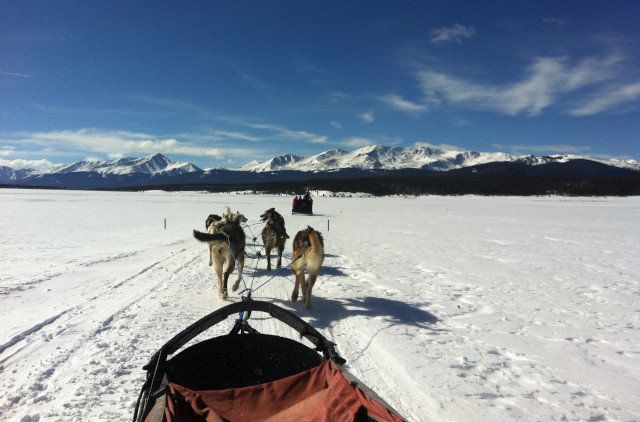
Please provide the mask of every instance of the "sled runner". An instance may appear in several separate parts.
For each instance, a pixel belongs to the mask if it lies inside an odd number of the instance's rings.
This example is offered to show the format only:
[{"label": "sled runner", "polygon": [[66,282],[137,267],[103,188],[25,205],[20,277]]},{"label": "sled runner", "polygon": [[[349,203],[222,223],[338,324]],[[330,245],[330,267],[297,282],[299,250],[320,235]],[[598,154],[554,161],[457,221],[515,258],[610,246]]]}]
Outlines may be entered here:
[{"label": "sled runner", "polygon": [[[270,303],[248,299],[223,307],[198,321],[177,335],[156,352],[145,367],[147,378],[142,388],[134,414],[134,422],[215,421],[403,421],[391,407],[342,367],[344,360],[336,353],[335,346],[310,325],[290,312]],[[251,311],[265,313],[294,329],[315,346],[315,350],[298,341],[283,337],[259,333],[247,324]],[[229,334],[216,337],[194,344],[169,359],[176,352],[199,334],[235,314],[240,314]]]}]

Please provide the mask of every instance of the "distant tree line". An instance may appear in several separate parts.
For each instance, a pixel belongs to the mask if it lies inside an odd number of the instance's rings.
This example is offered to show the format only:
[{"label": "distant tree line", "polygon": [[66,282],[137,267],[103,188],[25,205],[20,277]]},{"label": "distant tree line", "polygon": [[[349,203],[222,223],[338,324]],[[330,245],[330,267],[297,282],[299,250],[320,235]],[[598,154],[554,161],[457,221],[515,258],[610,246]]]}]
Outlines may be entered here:
[{"label": "distant tree line", "polygon": [[393,178],[385,177],[372,177],[337,180],[331,179],[299,181],[231,184],[176,184],[132,187],[112,190],[123,190],[132,191],[154,189],[170,191],[199,191],[222,192],[246,191],[259,193],[300,195],[307,190],[323,190],[332,192],[367,193],[375,196],[398,195],[412,196],[427,195],[474,195],[497,196],[531,196],[548,195],[571,196],[640,196],[640,172],[628,175],[616,177],[573,178],[551,177],[508,177],[478,176],[450,178],[429,176]]}]

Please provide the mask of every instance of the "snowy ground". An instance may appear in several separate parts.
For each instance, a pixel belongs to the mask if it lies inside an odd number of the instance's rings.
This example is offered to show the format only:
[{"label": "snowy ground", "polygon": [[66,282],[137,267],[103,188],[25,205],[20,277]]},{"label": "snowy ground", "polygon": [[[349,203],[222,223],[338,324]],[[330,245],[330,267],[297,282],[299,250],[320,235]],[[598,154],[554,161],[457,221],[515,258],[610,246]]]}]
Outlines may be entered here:
[{"label": "snowy ground", "polygon": [[[333,339],[352,371],[411,421],[604,420],[640,421],[640,197],[606,199],[459,197],[379,198],[315,198],[315,216],[289,215],[289,197],[198,193],[125,193],[0,190],[0,386],[0,419],[4,421],[58,421],[129,420],[144,376],[143,366],[158,347],[191,323],[226,303],[217,298],[213,270],[207,266],[206,246],[193,239],[191,229],[204,230],[204,218],[228,205],[249,217],[248,242],[262,230],[257,217],[270,206],[283,213],[290,236],[309,224],[324,234],[327,257],[314,292],[312,311],[289,301],[294,279],[289,269],[253,294],[291,310]],[[263,260],[247,260],[245,281],[255,287],[270,278]],[[252,325],[263,332],[287,334],[281,326],[257,314]],[[291,244],[289,240],[283,264],[290,264]],[[218,331],[227,332],[232,320]]]}]

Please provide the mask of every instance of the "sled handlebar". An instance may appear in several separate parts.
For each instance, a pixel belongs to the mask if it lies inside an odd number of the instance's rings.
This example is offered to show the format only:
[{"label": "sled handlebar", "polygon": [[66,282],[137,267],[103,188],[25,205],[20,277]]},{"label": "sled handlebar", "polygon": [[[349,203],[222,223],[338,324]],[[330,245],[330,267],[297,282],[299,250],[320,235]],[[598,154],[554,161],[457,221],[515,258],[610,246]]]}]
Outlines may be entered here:
[{"label": "sled handlebar", "polygon": [[262,301],[247,300],[228,305],[213,312],[197,321],[175,336],[162,346],[160,350],[153,355],[145,369],[153,367],[157,364],[160,355],[167,357],[174,353],[194,338],[213,326],[223,321],[232,315],[242,312],[265,312],[294,329],[303,337],[310,341],[324,355],[325,359],[341,364],[345,362],[336,352],[334,343],[328,340],[312,326],[291,312],[271,303]]}]

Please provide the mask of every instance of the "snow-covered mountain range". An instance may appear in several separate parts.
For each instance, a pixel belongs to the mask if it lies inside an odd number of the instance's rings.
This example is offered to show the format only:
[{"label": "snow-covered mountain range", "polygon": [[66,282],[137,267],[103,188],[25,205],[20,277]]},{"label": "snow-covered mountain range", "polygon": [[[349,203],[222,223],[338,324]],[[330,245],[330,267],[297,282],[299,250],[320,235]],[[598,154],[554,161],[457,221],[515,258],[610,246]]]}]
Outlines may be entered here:
[{"label": "snow-covered mountain range", "polygon": [[83,172],[92,172],[104,175],[122,175],[138,173],[153,175],[179,174],[199,171],[203,170],[190,163],[174,162],[165,156],[159,153],[147,157],[139,158],[124,158],[115,160],[103,161],[81,161],[66,165],[61,165],[45,171],[35,171],[30,175],[49,174],[61,174]]},{"label": "snow-covered mountain range", "polygon": [[166,179],[192,173],[200,173],[204,171],[191,163],[175,162],[160,153],[141,158],[126,158],[104,161],[81,161],[70,164],[61,165],[45,170],[15,169],[0,165],[0,184],[49,186],[75,188],[113,187],[128,186],[147,183],[153,179]]},{"label": "snow-covered mountain range", "polygon": [[640,163],[633,161],[626,162],[618,160],[603,160],[590,157],[572,155],[530,156],[512,155],[500,152],[494,153],[467,151],[447,150],[424,146],[420,147],[404,147],[368,146],[350,152],[338,149],[332,149],[316,155],[305,157],[288,154],[276,157],[261,163],[254,160],[239,169],[258,172],[289,170],[308,171],[328,171],[351,168],[363,170],[384,170],[417,169],[439,171],[443,171],[497,162],[522,162],[529,165],[536,165],[554,162],[565,162],[577,159],[583,159],[590,160],[613,166],[640,170]]},{"label": "snow-covered mountain range", "polygon": [[640,171],[640,163],[634,161],[606,160],[574,155],[520,156],[503,153],[491,153],[447,150],[424,146],[414,147],[369,146],[352,151],[333,149],[308,157],[289,154],[278,156],[263,162],[254,161],[235,169],[202,169],[190,163],[175,162],[160,153],[141,158],[128,158],[106,161],[81,161],[44,170],[14,169],[0,166],[0,183],[77,188],[114,187],[190,183],[227,183],[272,181],[296,179],[290,174],[300,172],[320,174],[339,173],[345,177],[359,177],[368,172],[379,172],[398,170],[433,171],[442,172],[502,164],[529,168],[537,166],[579,163],[597,166]]}]

